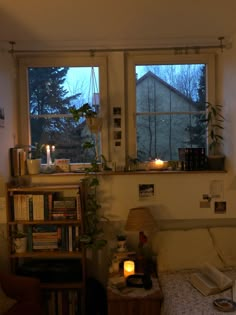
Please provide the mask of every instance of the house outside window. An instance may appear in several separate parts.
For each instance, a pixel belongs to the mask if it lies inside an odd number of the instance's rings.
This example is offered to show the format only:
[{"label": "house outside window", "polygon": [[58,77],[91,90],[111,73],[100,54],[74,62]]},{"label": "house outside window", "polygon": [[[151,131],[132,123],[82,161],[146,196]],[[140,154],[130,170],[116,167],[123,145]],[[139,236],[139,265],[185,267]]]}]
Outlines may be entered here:
[{"label": "house outside window", "polygon": [[206,127],[203,121],[206,113],[206,100],[213,97],[214,93],[214,58],[211,56],[172,56],[166,57],[145,55],[147,56],[131,56],[128,60],[128,71],[129,75],[128,86],[129,91],[134,91],[128,96],[129,114],[135,118],[129,123],[129,155],[137,158],[142,161],[158,158],[169,161],[172,160],[179,160],[179,149],[184,148],[202,148],[207,151],[207,134]]}]

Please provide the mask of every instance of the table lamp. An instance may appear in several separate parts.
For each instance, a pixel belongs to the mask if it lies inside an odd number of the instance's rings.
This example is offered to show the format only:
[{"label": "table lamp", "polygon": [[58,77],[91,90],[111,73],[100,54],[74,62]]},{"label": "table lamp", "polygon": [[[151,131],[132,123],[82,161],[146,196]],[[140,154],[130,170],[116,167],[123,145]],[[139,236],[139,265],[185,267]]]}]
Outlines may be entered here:
[{"label": "table lamp", "polygon": [[[125,227],[125,230],[130,231],[138,231],[139,233],[138,255],[139,264],[141,265],[144,263],[142,263],[145,259],[143,249],[144,244],[147,243],[147,237],[144,233],[144,231],[149,231],[153,230],[156,226],[156,223],[151,213],[149,208],[145,207],[139,207],[137,208],[131,208],[129,211]],[[140,268],[143,269],[143,266]]]}]

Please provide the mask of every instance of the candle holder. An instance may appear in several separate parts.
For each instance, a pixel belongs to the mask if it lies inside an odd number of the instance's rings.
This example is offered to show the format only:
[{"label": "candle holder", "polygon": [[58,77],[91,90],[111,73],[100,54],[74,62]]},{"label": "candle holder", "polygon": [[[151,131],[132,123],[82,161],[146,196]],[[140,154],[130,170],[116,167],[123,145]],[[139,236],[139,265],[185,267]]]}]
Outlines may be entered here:
[{"label": "candle holder", "polygon": [[160,159],[156,159],[154,160],[149,162],[149,170],[163,170],[167,168],[168,166],[168,161],[164,161]]},{"label": "candle holder", "polygon": [[134,274],[135,272],[135,265],[134,261],[128,260],[126,261],[124,261],[124,277],[127,278],[129,276]]}]

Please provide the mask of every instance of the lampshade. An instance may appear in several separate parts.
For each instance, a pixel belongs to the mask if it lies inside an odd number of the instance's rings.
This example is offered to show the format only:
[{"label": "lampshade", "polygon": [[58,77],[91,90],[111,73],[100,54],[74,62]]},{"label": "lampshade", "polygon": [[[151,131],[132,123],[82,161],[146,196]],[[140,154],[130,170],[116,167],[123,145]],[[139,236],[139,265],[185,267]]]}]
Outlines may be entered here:
[{"label": "lampshade", "polygon": [[139,207],[137,208],[131,208],[129,211],[129,212],[125,227],[125,230],[130,231],[136,231],[151,230],[155,228],[156,224],[156,223],[151,213],[149,208],[145,207]]}]

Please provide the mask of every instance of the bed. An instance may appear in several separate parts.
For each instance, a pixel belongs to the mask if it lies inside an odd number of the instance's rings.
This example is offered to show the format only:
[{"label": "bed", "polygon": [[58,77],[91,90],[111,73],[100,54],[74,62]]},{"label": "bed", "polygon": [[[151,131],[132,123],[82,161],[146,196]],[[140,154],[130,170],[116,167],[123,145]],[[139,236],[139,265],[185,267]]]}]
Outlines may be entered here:
[{"label": "bed", "polygon": [[[232,288],[215,295],[204,296],[195,288],[191,284],[189,280],[191,273],[195,272],[206,262],[208,262],[227,274],[231,279],[236,280],[236,248],[235,244],[236,236],[236,225],[234,226],[208,226],[200,227],[174,228],[157,231],[153,238],[152,245],[154,253],[157,255],[157,265],[160,285],[164,295],[161,311],[161,315],[213,315],[222,314],[222,312],[217,310],[213,305],[213,301],[218,298],[225,298],[232,299]],[[236,314],[235,310],[230,314]]]}]

